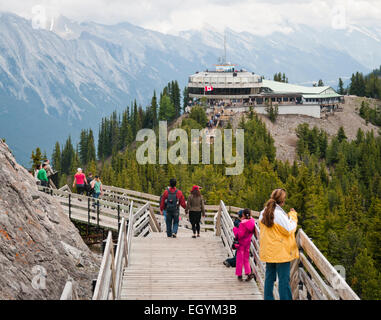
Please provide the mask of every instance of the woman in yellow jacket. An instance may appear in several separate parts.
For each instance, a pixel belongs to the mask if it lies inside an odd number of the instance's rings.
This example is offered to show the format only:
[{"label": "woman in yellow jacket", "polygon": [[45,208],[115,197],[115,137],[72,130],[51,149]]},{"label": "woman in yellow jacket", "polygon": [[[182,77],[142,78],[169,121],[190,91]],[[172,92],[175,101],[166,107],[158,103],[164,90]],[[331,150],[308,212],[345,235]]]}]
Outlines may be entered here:
[{"label": "woman in yellow jacket", "polygon": [[297,213],[293,208],[288,214],[281,208],[285,204],[286,192],[284,189],[277,189],[272,192],[270,201],[269,199],[264,209],[260,214],[259,220],[260,230],[260,257],[261,261],[266,262],[266,272],[264,290],[264,300],[274,300],[273,293],[273,288],[277,274],[279,281],[279,295],[281,300],[292,300],[290,284],[290,262],[295,259],[299,258],[299,253],[295,238],[295,233],[297,226]]}]

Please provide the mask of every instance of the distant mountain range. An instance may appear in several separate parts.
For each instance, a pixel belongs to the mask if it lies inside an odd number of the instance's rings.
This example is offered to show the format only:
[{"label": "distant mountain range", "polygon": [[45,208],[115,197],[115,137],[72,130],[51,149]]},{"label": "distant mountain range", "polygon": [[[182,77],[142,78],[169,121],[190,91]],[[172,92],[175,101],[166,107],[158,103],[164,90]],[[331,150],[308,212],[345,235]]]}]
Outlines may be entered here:
[{"label": "distant mountain range", "polygon": [[[100,119],[115,110],[123,110],[135,97],[143,106],[149,102],[155,89],[159,92],[170,80],[178,80],[181,86],[185,87],[189,75],[214,66],[223,54],[223,34],[208,27],[200,31],[190,30],[175,36],[149,30],[127,23],[104,25],[90,22],[78,23],[63,17],[56,19],[52,30],[33,29],[31,21],[9,13],[0,13],[0,138],[5,138],[20,163],[27,166],[32,149],[39,145],[50,156],[55,141],[63,142],[70,133],[75,142],[81,128],[92,128],[97,133]],[[270,36],[258,36],[245,32],[239,33],[226,29],[228,59],[237,66],[270,78],[277,72],[285,72],[290,82],[310,85],[321,78],[325,83],[336,87],[338,78],[348,79],[354,71],[367,72],[381,64],[381,31],[377,29],[366,29],[354,26],[347,30],[322,29],[318,30],[301,25],[292,27],[294,31],[288,34],[274,33]]]}]

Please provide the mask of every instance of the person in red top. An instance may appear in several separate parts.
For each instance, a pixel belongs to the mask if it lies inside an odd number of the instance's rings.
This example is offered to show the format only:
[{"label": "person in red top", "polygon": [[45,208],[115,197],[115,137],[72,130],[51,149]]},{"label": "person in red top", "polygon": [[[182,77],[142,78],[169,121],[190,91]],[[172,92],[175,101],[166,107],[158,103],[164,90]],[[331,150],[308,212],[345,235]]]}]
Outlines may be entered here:
[{"label": "person in red top", "polygon": [[163,211],[165,208],[166,213],[167,236],[175,238],[178,230],[179,219],[180,209],[180,204],[185,210],[186,206],[185,198],[180,190],[176,189],[176,185],[177,181],[174,178],[170,180],[170,187],[165,190],[161,199],[160,208],[160,212],[163,216]]},{"label": "person in red top", "polygon": [[74,188],[76,184],[77,192],[77,193],[82,195],[85,191],[85,184],[87,184],[87,180],[85,174],[83,173],[81,168],[79,168],[78,167],[77,172],[74,176],[73,187]]}]

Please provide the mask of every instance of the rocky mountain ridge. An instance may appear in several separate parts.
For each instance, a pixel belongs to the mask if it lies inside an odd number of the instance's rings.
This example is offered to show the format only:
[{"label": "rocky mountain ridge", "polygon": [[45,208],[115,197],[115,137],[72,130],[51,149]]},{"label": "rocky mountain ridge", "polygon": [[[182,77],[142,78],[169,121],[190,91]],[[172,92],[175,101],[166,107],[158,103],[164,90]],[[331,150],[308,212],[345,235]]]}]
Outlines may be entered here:
[{"label": "rocky mountain ridge", "polygon": [[38,191],[34,177],[18,164],[6,144],[0,140],[0,266],[0,299],[19,300],[59,299],[66,282],[70,278],[74,280],[77,293],[80,299],[91,299],[91,279],[96,279],[100,264],[101,257],[91,252],[81,238],[77,229],[71,222],[58,203],[48,195]]}]

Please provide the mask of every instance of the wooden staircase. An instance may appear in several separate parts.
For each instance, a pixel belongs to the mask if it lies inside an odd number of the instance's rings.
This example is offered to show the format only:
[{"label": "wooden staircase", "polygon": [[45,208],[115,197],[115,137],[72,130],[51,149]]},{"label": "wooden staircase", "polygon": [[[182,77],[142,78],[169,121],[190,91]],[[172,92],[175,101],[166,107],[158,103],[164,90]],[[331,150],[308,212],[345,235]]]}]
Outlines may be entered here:
[{"label": "wooden staircase", "polygon": [[184,229],[179,231],[177,238],[168,238],[166,233],[151,233],[148,237],[132,239],[131,254],[129,266],[124,271],[121,292],[121,300],[196,300],[263,300],[262,296],[255,281],[245,282],[239,282],[235,274],[235,268],[228,268],[222,264],[227,256],[220,237],[215,236],[212,232],[202,233],[200,238],[191,238],[192,232]]},{"label": "wooden staircase", "polygon": [[[121,299],[255,299],[262,298],[265,278],[265,264],[259,258],[259,242],[260,232],[257,220],[255,233],[252,239],[250,264],[256,276],[256,282],[246,283],[238,282],[233,269],[225,267],[222,263],[228,256],[232,257],[234,253],[231,247],[234,238],[233,231],[233,220],[241,208],[226,206],[221,199],[219,205],[206,205],[206,217],[201,225],[201,238],[192,239],[188,228],[190,224],[184,212],[180,212],[179,237],[175,239],[167,239],[162,217],[159,213],[159,196],[104,185],[105,195],[100,199],[93,199],[71,193],[70,188],[66,186],[58,190],[42,187],[38,189],[56,198],[70,219],[79,221],[109,230],[101,267],[92,300]],[[291,262],[290,283],[294,300],[358,300],[359,298],[346,282],[344,277],[328,261],[303,230],[299,229],[295,235],[301,257]],[[73,296],[72,283],[67,283],[63,295],[63,300]],[[117,244],[113,242],[111,230],[119,232]],[[276,286],[273,291],[275,299],[279,298]],[[257,218],[259,213],[252,210],[252,216]]]}]

